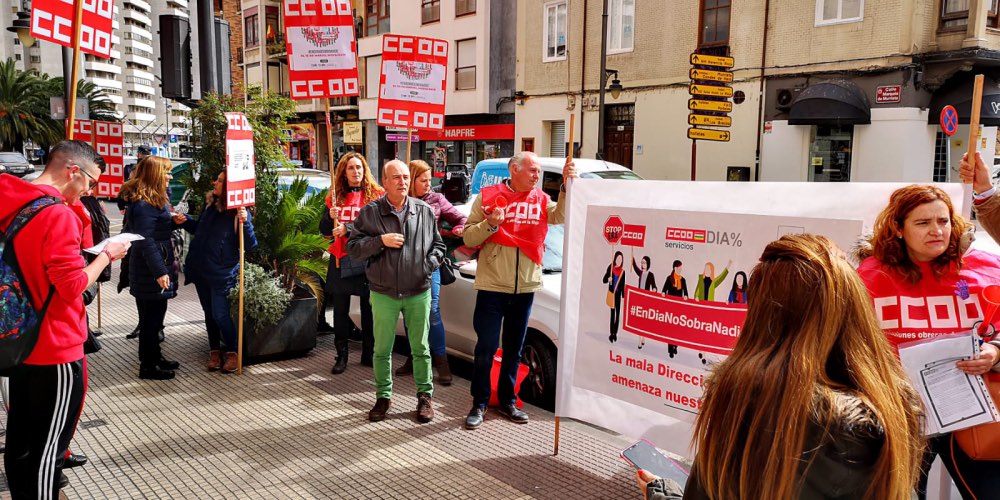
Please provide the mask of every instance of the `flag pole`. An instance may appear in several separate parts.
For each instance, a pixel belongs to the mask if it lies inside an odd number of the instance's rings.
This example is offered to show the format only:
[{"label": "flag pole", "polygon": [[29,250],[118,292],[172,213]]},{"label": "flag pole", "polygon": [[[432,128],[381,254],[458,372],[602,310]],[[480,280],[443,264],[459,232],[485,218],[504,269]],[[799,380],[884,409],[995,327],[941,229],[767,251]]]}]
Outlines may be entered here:
[{"label": "flag pole", "polygon": [[[967,157],[969,162],[975,165],[975,156],[980,136],[980,119],[984,79],[984,75],[980,74],[975,76],[973,94],[971,102],[971,114],[969,123],[970,129],[969,131]],[[971,212],[973,201],[973,193],[971,181],[963,184],[963,216],[968,219],[971,218]]]},{"label": "flag pole", "polygon": [[411,160],[411,152],[412,130],[408,125],[407,130],[406,155],[406,162],[408,167]]},{"label": "flag pole", "polygon": [[75,9],[74,16],[74,33],[72,51],[72,64],[70,89],[70,93],[67,104],[68,108],[67,113],[68,120],[66,126],[66,136],[68,140],[72,140],[74,136],[75,109],[77,97],[77,89],[79,66],[79,59],[81,39],[82,18],[83,10],[83,0],[78,0],[74,2]]},{"label": "flag pole", "polygon": [[[332,139],[332,125],[330,115],[330,97],[324,98],[325,108],[325,117],[327,133],[327,149],[329,165],[331,185],[330,189],[331,197],[331,205],[336,207],[337,203],[335,176],[336,165],[334,165]],[[338,218],[333,218],[333,228],[336,229],[339,225]],[[339,257],[332,255],[335,260],[335,266],[339,269]]]},{"label": "flag pole", "polygon": [[239,221],[239,215],[237,215],[237,219],[239,234],[239,288],[238,311],[238,345],[237,349],[238,353],[237,360],[237,375],[242,375],[243,359],[244,318],[244,264],[245,266],[244,251],[245,244],[244,237],[244,223]]},{"label": "flag pole", "polygon": [[[574,152],[575,119],[575,113],[571,113],[570,117],[569,140],[569,144],[567,156],[567,161],[570,162],[573,160]],[[553,455],[557,456],[559,452],[560,432],[560,416],[555,416],[554,441],[554,448]],[[564,183],[568,183],[568,179],[564,179]]]}]

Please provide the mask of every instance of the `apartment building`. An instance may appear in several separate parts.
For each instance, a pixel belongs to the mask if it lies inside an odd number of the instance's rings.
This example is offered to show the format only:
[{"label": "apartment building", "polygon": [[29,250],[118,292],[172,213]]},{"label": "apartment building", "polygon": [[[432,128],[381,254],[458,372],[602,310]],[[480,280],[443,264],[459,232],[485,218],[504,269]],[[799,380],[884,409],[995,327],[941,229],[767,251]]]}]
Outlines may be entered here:
[{"label": "apartment building", "polygon": [[[609,0],[606,67],[623,88],[617,99],[606,93],[604,130],[598,130],[601,51],[600,40],[603,0],[518,0],[517,139],[520,148],[551,155],[565,154],[570,114],[576,114],[575,142],[580,142],[583,157],[596,157],[600,134],[605,141],[604,158],[630,167],[646,178],[717,180],[736,178],[782,181],[921,181],[954,179],[953,165],[967,135],[973,74],[988,75],[982,112],[985,139],[978,147],[993,158],[1000,107],[997,64],[1000,59],[997,2],[967,2],[947,0],[711,0],[674,0],[666,10],[660,2]],[[734,57],[731,122],[729,142],[693,141],[687,138],[691,53]],[[950,140],[940,133],[939,114],[945,104],[956,105],[962,125]]]},{"label": "apartment building", "polygon": [[411,158],[421,158],[437,168],[443,168],[445,164],[464,164],[472,168],[481,159],[508,156],[514,153],[514,69],[516,13],[515,5],[507,0],[365,0],[363,26],[359,33],[358,53],[362,93],[358,108],[365,139],[365,152],[370,164],[379,166],[389,159],[406,157],[405,144],[406,131],[376,126],[376,111],[381,67],[382,33],[395,33],[447,40],[449,44],[449,60],[444,131],[436,132],[418,131],[419,140],[411,145]]}]

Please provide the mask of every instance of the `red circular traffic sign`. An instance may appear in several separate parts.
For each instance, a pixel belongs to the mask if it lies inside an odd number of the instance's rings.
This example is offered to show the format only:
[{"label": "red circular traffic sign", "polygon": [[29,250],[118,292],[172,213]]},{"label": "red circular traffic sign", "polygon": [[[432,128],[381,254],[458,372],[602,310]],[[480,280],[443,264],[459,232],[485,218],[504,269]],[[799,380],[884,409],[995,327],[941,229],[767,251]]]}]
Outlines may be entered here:
[{"label": "red circular traffic sign", "polygon": [[624,229],[624,224],[622,220],[619,216],[614,215],[609,217],[605,223],[603,233],[605,239],[611,244],[616,244],[621,240]]},{"label": "red circular traffic sign", "polygon": [[947,136],[951,136],[956,133],[958,126],[958,114],[956,109],[952,105],[947,105],[942,110],[940,116],[940,125],[942,130]]}]

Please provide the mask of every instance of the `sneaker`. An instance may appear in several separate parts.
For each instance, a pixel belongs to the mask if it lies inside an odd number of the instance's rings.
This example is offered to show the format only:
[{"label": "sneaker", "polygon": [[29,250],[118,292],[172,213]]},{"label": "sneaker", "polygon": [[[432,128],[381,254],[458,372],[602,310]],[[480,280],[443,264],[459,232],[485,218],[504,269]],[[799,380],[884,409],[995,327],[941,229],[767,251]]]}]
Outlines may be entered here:
[{"label": "sneaker", "polygon": [[378,398],[373,408],[369,411],[368,418],[370,422],[376,422],[384,420],[391,405],[391,399],[387,398]]},{"label": "sneaker", "polygon": [[519,409],[513,404],[505,404],[507,405],[502,405],[498,408],[498,412],[512,422],[520,424],[527,424],[529,419],[527,414],[523,411]]},{"label": "sneaker", "polygon": [[464,424],[465,428],[470,430],[479,428],[484,421],[484,417],[487,410],[485,406],[475,405],[468,414]]},{"label": "sneaker", "polygon": [[431,395],[427,393],[418,393],[417,396],[418,401],[417,408],[417,420],[421,423],[428,423],[433,420],[434,414]]}]

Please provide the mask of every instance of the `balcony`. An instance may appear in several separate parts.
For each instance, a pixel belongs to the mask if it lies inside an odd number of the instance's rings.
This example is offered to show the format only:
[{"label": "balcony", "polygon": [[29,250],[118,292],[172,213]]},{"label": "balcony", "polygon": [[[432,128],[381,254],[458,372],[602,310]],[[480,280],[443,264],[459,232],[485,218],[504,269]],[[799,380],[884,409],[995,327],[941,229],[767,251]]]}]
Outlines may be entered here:
[{"label": "balcony", "polygon": [[150,18],[146,15],[136,10],[132,9],[124,9],[124,18],[136,21],[145,26],[152,26],[152,22]]},{"label": "balcony", "polygon": [[126,104],[131,106],[135,106],[152,110],[155,110],[155,102],[149,99],[145,99],[136,97],[130,97],[126,100]]},{"label": "balcony", "polygon": [[123,4],[127,5],[131,4],[135,8],[147,14],[151,12],[151,5],[143,0],[125,0]]},{"label": "balcony", "polygon": [[98,71],[108,73],[117,74],[121,74],[121,67],[117,65],[111,64],[105,62],[89,61],[84,61],[84,71]]},{"label": "balcony", "polygon": [[126,54],[124,59],[128,62],[131,62],[148,68],[152,68],[154,66],[153,61],[149,58],[134,54]]},{"label": "balcony", "polygon": [[140,122],[151,122],[157,118],[154,114],[135,112],[130,112],[125,116],[131,115],[135,121]]},{"label": "balcony", "polygon": [[268,55],[280,59],[287,57],[287,49],[283,34],[277,34],[272,40],[268,42],[266,47]]},{"label": "balcony", "polygon": [[131,82],[127,79],[131,77],[126,77],[127,90],[151,96],[155,96],[155,89],[151,86],[140,83],[134,81]]},{"label": "balcony", "polygon": [[133,69],[127,70],[127,75],[143,80],[150,82],[151,87],[152,85],[152,81],[156,78],[152,73],[138,69]]},{"label": "balcony", "polygon": [[180,9],[189,9],[189,4],[188,0],[167,0],[167,6]]},{"label": "balcony", "polygon": [[115,89],[121,91],[123,87],[122,82],[120,81],[102,78],[91,78],[91,83],[92,82],[99,87],[110,89]]},{"label": "balcony", "polygon": [[137,26],[131,25],[126,25],[123,31],[125,33],[130,33],[137,36],[145,43],[152,43],[153,37],[150,31]]},{"label": "balcony", "polygon": [[[126,53],[131,53],[142,56],[151,58],[153,55],[153,47],[149,43],[136,39],[126,40]],[[128,48],[134,49],[129,52]]]}]

